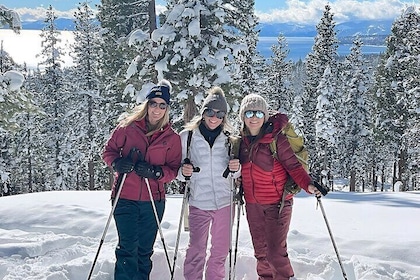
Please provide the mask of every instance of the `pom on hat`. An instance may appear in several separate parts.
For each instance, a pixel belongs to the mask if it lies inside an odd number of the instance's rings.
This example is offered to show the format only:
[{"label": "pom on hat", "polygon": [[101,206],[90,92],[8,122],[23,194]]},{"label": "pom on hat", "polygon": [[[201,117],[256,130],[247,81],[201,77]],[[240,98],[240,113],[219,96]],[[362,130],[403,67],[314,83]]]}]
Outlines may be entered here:
[{"label": "pom on hat", "polygon": [[241,120],[244,121],[244,115],[246,111],[261,111],[263,112],[265,117],[265,121],[267,121],[269,117],[268,106],[268,105],[264,98],[259,95],[255,94],[249,94],[243,98],[240,108],[239,113]]},{"label": "pom on hat", "polygon": [[170,95],[172,88],[171,83],[167,80],[163,79],[155,86],[150,89],[146,97],[146,99],[151,100],[149,99],[156,98],[160,98],[164,100],[168,104],[170,104]]},{"label": "pom on hat", "polygon": [[208,92],[208,96],[205,99],[203,103],[202,108],[200,112],[203,114],[204,110],[209,109],[213,109],[221,111],[227,113],[227,104],[224,92],[223,91],[220,87],[214,87]]}]

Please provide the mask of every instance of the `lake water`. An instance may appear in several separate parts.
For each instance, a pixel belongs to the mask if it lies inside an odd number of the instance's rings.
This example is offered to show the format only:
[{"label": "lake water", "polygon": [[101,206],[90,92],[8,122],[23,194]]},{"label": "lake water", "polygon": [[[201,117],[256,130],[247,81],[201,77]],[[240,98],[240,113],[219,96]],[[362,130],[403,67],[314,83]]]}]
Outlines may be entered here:
[{"label": "lake water", "polygon": [[[314,37],[286,37],[286,41],[288,45],[289,53],[288,58],[294,61],[298,61],[300,59],[304,60],[307,54],[312,51],[312,47],[314,43]],[[259,41],[257,45],[257,48],[263,56],[267,58],[271,56],[272,54],[271,48],[273,45],[277,45],[277,37],[259,37]],[[386,46],[364,45],[362,48],[362,54],[380,54],[386,50]],[[338,48],[338,54],[341,56],[349,55],[352,44],[340,44]]]}]

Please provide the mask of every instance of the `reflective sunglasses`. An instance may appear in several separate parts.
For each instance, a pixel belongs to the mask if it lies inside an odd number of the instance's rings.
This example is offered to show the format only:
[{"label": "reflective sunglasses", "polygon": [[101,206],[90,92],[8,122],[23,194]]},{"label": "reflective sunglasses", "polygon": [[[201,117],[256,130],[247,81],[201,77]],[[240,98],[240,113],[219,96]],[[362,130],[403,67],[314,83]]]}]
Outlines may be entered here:
[{"label": "reflective sunglasses", "polygon": [[165,110],[168,106],[168,104],[164,102],[162,103],[160,103],[150,100],[149,99],[148,104],[151,108],[155,108],[159,106],[160,109]]},{"label": "reflective sunglasses", "polygon": [[250,118],[254,117],[254,116],[259,119],[265,118],[263,117],[265,116],[264,112],[258,110],[256,111],[246,111],[245,113],[245,117],[249,119]]},{"label": "reflective sunglasses", "polygon": [[212,109],[208,109],[204,110],[204,115],[208,117],[212,117],[215,116],[219,119],[223,119],[226,114],[225,112],[221,111],[217,111],[217,112]]}]

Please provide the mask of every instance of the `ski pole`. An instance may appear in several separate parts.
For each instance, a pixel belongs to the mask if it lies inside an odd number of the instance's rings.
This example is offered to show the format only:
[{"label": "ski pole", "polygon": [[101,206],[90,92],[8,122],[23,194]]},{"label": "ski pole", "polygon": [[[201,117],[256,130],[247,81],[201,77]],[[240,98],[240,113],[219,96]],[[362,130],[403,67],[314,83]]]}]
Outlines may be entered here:
[{"label": "ski pole", "polygon": [[174,255],[173,264],[171,272],[171,280],[175,279],[174,278],[175,269],[175,265],[176,263],[178,250],[182,224],[185,208],[185,207],[187,204],[189,192],[189,185],[190,183],[189,178],[186,177],[186,183],[183,198],[181,209],[180,217],[179,222],[178,230],[175,247]]},{"label": "ski pole", "polygon": [[125,180],[127,176],[127,173],[125,173],[120,177],[119,178],[119,182],[117,182],[116,186],[117,190],[118,190],[113,203],[106,225],[101,238],[98,249],[91,267],[87,280],[90,280],[97,260],[107,232],[114,212],[121,193],[122,188]]},{"label": "ski pole", "polygon": [[319,196],[317,196],[318,205],[319,205],[323,216],[329,233],[334,249],[340,266],[342,273],[344,279],[347,280],[347,276],[344,269],[339,253],[334,239],[332,233],[332,232],[327,219],[323,205],[321,201],[321,197]]},{"label": "ski pole", "polygon": [[[171,274],[171,280],[173,280],[176,266],[175,265],[176,263],[180,237],[181,233],[182,222],[184,219],[184,225],[185,225],[188,219],[185,215],[187,209],[186,208],[188,204],[188,198],[190,189],[191,177],[189,176],[185,176],[185,179],[186,183],[184,192],[183,199],[180,216],[178,230],[175,248],[173,263]],[[191,162],[189,158],[188,157],[184,159],[184,164],[191,164]],[[194,167],[193,165],[193,172],[200,172],[200,168],[198,167]]]},{"label": "ski pole", "polygon": [[151,190],[150,184],[148,178],[144,178],[144,179],[146,183],[152,206],[154,214],[156,221],[163,246],[165,252],[166,258],[168,265],[170,273],[172,272],[172,268],[170,262],[168,253],[164,238],[160,222],[153,197]]},{"label": "ski pole", "polygon": [[233,200],[234,196],[233,194],[235,190],[234,178],[233,177],[233,172],[231,172],[230,175],[230,185],[231,189],[230,196],[230,219],[229,244],[229,280],[233,279],[232,276],[232,270],[233,266],[232,265],[232,250],[233,232],[232,234],[233,226],[234,213]]},{"label": "ski pole", "polygon": [[237,227],[236,231],[235,248],[233,266],[233,279],[235,279],[236,275],[236,269],[237,257],[238,250],[239,230],[240,221],[241,209],[242,205],[243,207],[244,202],[242,198],[243,193],[243,189],[242,186],[239,186],[239,190],[237,194],[237,218]]}]

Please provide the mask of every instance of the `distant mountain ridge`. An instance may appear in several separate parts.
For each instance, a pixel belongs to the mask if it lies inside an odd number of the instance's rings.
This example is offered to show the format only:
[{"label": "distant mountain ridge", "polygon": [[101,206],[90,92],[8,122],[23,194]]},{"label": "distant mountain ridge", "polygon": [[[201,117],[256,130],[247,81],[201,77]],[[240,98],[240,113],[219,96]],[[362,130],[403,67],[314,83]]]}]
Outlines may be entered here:
[{"label": "distant mountain ridge", "polygon": [[[364,36],[378,36],[383,37],[389,35],[390,33],[393,20],[378,20],[374,21],[370,20],[360,20],[358,21],[351,21],[337,24],[336,27],[337,34],[339,38],[350,37],[357,35]],[[277,37],[280,33],[287,37],[312,37],[317,34],[315,25],[308,25],[289,23],[259,23],[260,37]],[[58,18],[55,23],[58,30],[74,30],[75,26],[74,19],[62,18]],[[45,22],[41,20],[39,21],[26,21],[22,22],[22,28],[25,30],[40,30],[45,26]]]},{"label": "distant mountain ridge", "polygon": [[[75,30],[75,24],[74,19],[64,18],[57,18],[55,22],[55,24],[58,30],[67,30],[71,31]],[[25,30],[39,30],[43,29],[46,23],[42,20],[37,20],[39,21],[23,21],[22,24],[22,29]]]},{"label": "distant mountain ridge", "polygon": [[[392,24],[394,20],[378,20],[374,21],[370,20],[361,20],[357,21],[353,21],[336,24],[337,37],[345,37],[358,35],[365,36],[385,36],[390,34]],[[286,37],[314,37],[317,33],[315,25],[307,25],[288,23],[260,23],[259,25],[261,37],[277,37],[281,32]]]}]

